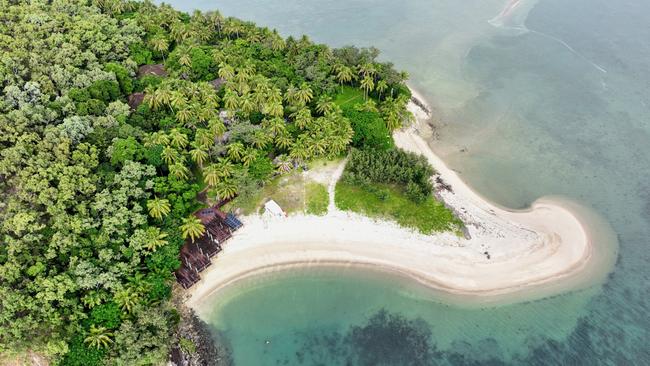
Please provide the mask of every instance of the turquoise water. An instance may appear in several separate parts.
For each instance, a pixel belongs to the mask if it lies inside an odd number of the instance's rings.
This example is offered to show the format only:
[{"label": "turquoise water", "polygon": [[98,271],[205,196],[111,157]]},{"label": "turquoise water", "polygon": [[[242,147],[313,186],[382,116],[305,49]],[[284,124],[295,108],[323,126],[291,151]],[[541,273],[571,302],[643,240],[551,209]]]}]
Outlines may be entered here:
[{"label": "turquoise water", "polygon": [[348,44],[378,46],[386,57],[411,74],[414,86],[433,104],[440,122],[435,148],[476,190],[501,205],[523,208],[542,195],[560,194],[589,206],[610,222],[618,236],[620,248],[616,268],[603,285],[543,300],[489,308],[464,307],[435,301],[436,297],[412,284],[379,274],[317,270],[294,272],[255,279],[218,295],[204,316],[230,344],[236,365],[332,365],[354,364],[426,365],[431,364],[650,365],[650,279],[648,241],[650,230],[650,5],[646,0],[550,0],[522,1],[509,15],[497,19],[508,0],[425,1],[355,0],[223,0],[175,2],[182,9],[214,9],[278,29],[284,34],[308,34],[312,39],[336,46]]}]

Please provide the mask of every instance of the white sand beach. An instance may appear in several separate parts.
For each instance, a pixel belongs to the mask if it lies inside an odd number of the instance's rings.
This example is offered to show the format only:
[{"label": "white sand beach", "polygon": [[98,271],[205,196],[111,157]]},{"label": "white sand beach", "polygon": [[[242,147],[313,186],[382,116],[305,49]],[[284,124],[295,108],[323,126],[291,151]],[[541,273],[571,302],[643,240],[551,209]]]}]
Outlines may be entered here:
[{"label": "white sand beach", "polygon": [[[336,209],[333,203],[334,185],[345,167],[342,163],[329,181],[330,201],[329,213],[325,216],[293,215],[287,218],[252,216],[243,218],[244,225],[225,246],[211,267],[201,274],[202,280],[192,288],[188,302],[189,306],[198,306],[209,295],[243,278],[261,273],[299,266],[364,265],[410,277],[430,287],[454,294],[485,298],[494,298],[533,291],[546,295],[587,286],[602,280],[613,265],[614,250],[595,250],[589,228],[574,212],[580,211],[578,207],[547,198],[536,201],[530,209],[521,211],[508,210],[491,203],[476,193],[430,149],[426,142],[418,135],[417,124],[394,134],[396,145],[404,149],[424,155],[452,190],[440,190],[439,194],[446,204],[455,211],[466,225],[469,238],[463,238],[451,233],[424,235],[402,228],[391,222],[376,220]],[[410,107],[420,122],[429,117],[423,109],[412,103]],[[548,291],[537,291],[543,287]]]}]

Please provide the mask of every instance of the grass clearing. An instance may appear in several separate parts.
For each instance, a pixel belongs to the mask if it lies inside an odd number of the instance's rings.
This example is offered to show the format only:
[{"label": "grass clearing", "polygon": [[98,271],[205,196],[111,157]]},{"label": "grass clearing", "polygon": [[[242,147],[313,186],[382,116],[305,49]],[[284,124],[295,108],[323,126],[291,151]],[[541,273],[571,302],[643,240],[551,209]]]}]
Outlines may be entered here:
[{"label": "grass clearing", "polygon": [[462,222],[448,209],[442,203],[431,197],[420,203],[416,203],[407,198],[401,190],[394,186],[382,184],[374,184],[364,187],[353,185],[341,180],[336,187],[335,202],[338,209],[351,211],[375,218],[388,219],[396,222],[402,226],[416,229],[424,234],[431,234],[435,232],[451,231],[461,236]]},{"label": "grass clearing", "polygon": [[342,108],[355,105],[360,104],[364,102],[364,94],[361,89],[349,86],[342,86],[339,93],[335,98],[334,101],[338,106]]},{"label": "grass clearing", "polygon": [[320,216],[325,215],[328,211],[329,200],[329,196],[328,191],[326,186],[322,184],[310,182],[306,184],[306,207],[305,209],[306,213]]}]

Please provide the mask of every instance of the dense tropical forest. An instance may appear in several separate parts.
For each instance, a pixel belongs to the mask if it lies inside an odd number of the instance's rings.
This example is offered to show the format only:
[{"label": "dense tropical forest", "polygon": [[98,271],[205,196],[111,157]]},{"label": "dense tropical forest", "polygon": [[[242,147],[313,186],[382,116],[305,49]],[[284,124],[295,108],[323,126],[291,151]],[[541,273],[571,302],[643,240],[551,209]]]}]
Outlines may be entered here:
[{"label": "dense tropical forest", "polygon": [[[276,176],[299,168],[309,160],[344,156],[350,148],[381,150],[393,149],[391,132],[411,118],[405,107],[411,95],[404,83],[407,75],[394,70],[391,64],[377,61],[378,50],[349,47],[334,49],[311,42],[307,37],[283,39],[277,32],[213,12],[187,14],[148,2],[54,0],[46,2],[0,2],[0,78],[1,82],[0,119],[0,353],[15,354],[31,350],[47,356],[56,365],[154,365],[166,362],[180,317],[172,301],[173,271],[179,266],[178,253],[185,240],[199,237],[205,229],[192,213],[209,202],[251,195]],[[405,186],[416,202],[432,191],[419,160],[415,160],[414,180]]]}]

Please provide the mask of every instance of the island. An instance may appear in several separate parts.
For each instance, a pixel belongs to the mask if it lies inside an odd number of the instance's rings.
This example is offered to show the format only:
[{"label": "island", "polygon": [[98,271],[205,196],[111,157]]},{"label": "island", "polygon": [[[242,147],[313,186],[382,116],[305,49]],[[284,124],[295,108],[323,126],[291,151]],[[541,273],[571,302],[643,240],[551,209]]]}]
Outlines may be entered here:
[{"label": "island", "polygon": [[611,259],[595,250],[588,221],[577,205],[558,199],[543,198],[521,212],[497,206],[477,194],[437,156],[420,133],[434,116],[425,99],[407,86],[408,74],[379,59],[378,49],[349,46],[335,49],[303,38],[283,38],[278,32],[213,11],[188,14],[148,2],[106,0],[93,2],[3,3],[0,8],[2,42],[0,124],[0,361],[17,364],[98,365],[157,365],[195,357],[197,346],[209,354],[211,341],[194,313],[208,296],[248,276],[300,266],[350,266],[369,267],[402,275],[440,291],[490,302],[536,289],[537,294],[552,294],[601,281]]}]

